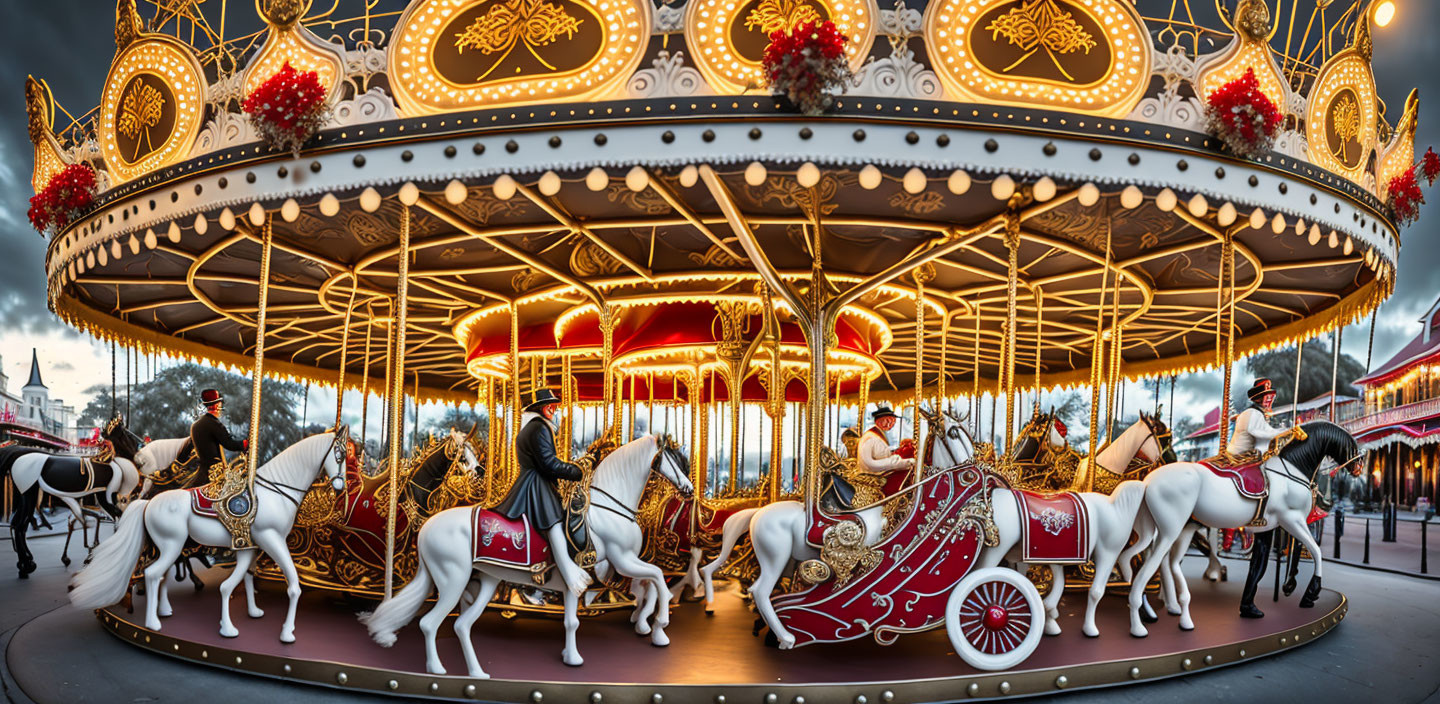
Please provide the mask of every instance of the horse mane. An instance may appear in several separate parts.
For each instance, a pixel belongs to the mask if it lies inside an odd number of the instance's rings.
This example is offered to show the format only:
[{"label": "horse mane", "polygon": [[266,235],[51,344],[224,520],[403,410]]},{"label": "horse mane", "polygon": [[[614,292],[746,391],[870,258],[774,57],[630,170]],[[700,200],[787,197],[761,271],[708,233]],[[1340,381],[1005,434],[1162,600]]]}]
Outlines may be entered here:
[{"label": "horse mane", "polygon": [[[327,431],[308,436],[281,451],[268,461],[260,465],[256,470],[257,474],[269,467],[272,472],[291,472],[299,461],[296,457],[304,451],[310,451],[311,446],[318,445],[320,441],[334,442],[334,431]],[[275,479],[269,476],[267,472],[267,479]],[[329,443],[324,447],[328,451]],[[322,463],[324,459],[322,455],[321,459]]]},{"label": "horse mane", "polygon": [[1302,442],[1291,442],[1279,451],[1279,457],[1313,476],[1323,460],[1327,455],[1338,463],[1345,462],[1358,455],[1358,445],[1352,436],[1339,425],[1323,420],[1318,420],[1305,423],[1301,427],[1307,435],[1307,440]]},{"label": "horse mane", "polygon": [[654,435],[647,434],[623,444],[614,450],[600,462],[595,471],[598,477],[599,470],[613,464],[619,466],[623,462],[634,462],[637,458],[631,455],[641,456],[645,450],[659,448]]}]

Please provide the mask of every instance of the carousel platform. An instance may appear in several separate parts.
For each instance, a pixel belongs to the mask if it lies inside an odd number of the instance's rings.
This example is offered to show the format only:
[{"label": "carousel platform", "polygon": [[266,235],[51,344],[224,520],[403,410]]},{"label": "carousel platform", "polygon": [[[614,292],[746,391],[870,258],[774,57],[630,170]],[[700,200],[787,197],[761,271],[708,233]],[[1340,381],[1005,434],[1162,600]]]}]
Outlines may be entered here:
[{"label": "carousel platform", "polygon": [[585,666],[571,669],[559,660],[563,631],[556,619],[505,619],[497,608],[489,610],[473,628],[480,661],[495,680],[468,679],[449,620],[440,632],[439,649],[446,668],[462,676],[425,675],[423,639],[413,624],[402,630],[394,648],[375,646],[354,616],[365,607],[315,590],[304,594],[297,622],[298,642],[287,646],[277,641],[285,596],[275,585],[262,585],[259,604],[267,613],[259,620],[247,619],[239,590],[232,606],[240,636],[229,640],[218,635],[215,591],[172,590],[174,612],[159,633],[143,628],[143,597],[136,597],[133,614],[118,606],[96,612],[103,627],[122,641],[170,657],[259,676],[353,691],[421,698],[509,702],[767,702],[928,702],[1017,697],[1151,681],[1232,666],[1308,644],[1333,629],[1345,616],[1348,604],[1343,594],[1326,589],[1314,609],[1299,609],[1297,596],[1277,602],[1262,601],[1267,617],[1244,621],[1236,615],[1240,583],[1207,583],[1196,574],[1191,581],[1196,631],[1180,631],[1174,618],[1163,614],[1146,639],[1129,637],[1123,594],[1109,594],[1096,617],[1102,636],[1092,639],[1080,633],[1084,594],[1067,594],[1060,604],[1062,635],[1044,638],[1034,655],[1016,670],[995,673],[972,670],[954,653],[943,629],[905,636],[889,647],[865,640],[779,652],[751,634],[754,617],[733,589],[717,596],[715,614],[707,615],[700,604],[686,602],[672,610],[671,646],[659,649],[634,633],[625,613],[585,619],[577,635]]}]

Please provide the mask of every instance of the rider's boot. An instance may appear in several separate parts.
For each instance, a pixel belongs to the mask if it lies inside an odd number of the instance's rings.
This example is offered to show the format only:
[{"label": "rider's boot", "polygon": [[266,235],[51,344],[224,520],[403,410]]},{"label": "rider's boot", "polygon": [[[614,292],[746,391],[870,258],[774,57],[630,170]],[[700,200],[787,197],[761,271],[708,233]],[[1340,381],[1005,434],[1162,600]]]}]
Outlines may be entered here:
[{"label": "rider's boot", "polygon": [[1242,618],[1262,618],[1265,614],[1255,605],[1254,600],[1260,581],[1264,575],[1273,540],[1273,531],[1270,535],[1258,537],[1254,540],[1251,553],[1250,565],[1247,575],[1240,606],[1240,614]]},{"label": "rider's boot", "polygon": [[565,534],[565,526],[563,520],[552,526],[547,532],[547,537],[551,550],[552,555],[555,560],[561,576],[568,588],[577,595],[582,595],[587,587],[591,584],[592,580],[588,573],[576,564],[569,553],[568,544]]}]

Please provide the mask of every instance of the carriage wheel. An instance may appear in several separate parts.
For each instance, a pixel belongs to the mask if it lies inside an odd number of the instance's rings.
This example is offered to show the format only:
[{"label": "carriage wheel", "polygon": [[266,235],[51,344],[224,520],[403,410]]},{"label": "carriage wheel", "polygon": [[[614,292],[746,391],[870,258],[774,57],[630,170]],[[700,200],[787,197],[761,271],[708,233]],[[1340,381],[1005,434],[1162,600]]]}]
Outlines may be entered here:
[{"label": "carriage wheel", "polygon": [[974,571],[959,582],[949,598],[945,612],[947,633],[958,654],[971,666],[981,670],[1005,670],[1020,664],[1034,651],[1043,634],[1044,613],[1039,592],[1024,576],[1012,570],[993,567]]}]

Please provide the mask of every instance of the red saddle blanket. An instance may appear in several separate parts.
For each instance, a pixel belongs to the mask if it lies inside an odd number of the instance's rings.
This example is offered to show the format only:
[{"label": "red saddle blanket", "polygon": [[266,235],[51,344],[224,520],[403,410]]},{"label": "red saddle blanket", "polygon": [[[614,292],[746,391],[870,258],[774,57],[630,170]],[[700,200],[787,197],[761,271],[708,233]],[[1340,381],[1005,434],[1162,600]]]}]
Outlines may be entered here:
[{"label": "red saddle blanket", "polygon": [[1082,500],[1076,493],[1040,494],[1027,491],[1014,491],[1021,513],[1022,561],[1055,564],[1084,563],[1087,558],[1089,539],[1088,514]]},{"label": "red saddle blanket", "polygon": [[214,505],[214,500],[204,495],[202,491],[202,487],[197,487],[188,490],[191,495],[191,507],[193,512],[198,515],[212,518],[216,518],[217,514]]},{"label": "red saddle blanket", "polygon": [[1267,486],[1261,462],[1252,463],[1233,468],[1227,467],[1220,467],[1208,461],[1199,462],[1216,475],[1233,480],[1239,494],[1252,499],[1261,499],[1267,495]]},{"label": "red saddle blanket", "polygon": [[549,542],[529,523],[528,517],[512,520],[490,510],[477,507],[472,512],[472,552],[475,561],[506,567],[535,570],[551,562]]}]

